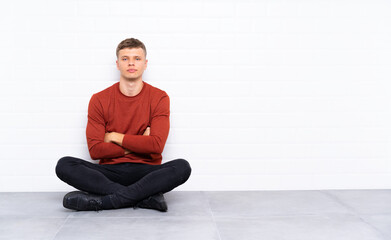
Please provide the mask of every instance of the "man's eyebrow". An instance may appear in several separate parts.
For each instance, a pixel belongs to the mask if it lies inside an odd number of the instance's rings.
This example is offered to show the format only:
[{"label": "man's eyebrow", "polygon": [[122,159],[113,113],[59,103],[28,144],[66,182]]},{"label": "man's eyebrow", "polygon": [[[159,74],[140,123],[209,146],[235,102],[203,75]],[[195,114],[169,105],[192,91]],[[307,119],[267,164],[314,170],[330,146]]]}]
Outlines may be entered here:
[{"label": "man's eyebrow", "polygon": [[[126,55],[122,55],[124,56],[121,56],[121,58],[128,57],[128,58],[130,57]],[[143,56],[134,55],[136,56],[131,56],[133,57],[137,57],[141,58]]]}]

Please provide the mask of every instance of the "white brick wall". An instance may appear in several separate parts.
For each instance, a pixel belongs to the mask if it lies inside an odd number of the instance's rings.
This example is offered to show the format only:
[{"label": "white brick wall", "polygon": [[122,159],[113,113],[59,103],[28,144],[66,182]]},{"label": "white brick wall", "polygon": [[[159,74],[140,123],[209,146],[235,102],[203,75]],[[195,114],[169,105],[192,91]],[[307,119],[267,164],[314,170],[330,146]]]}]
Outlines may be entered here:
[{"label": "white brick wall", "polygon": [[145,75],[146,81],[167,91],[172,99],[172,127],[164,154],[166,160],[181,157],[188,159],[193,167],[193,175],[181,190],[339,189],[344,188],[391,188],[390,148],[391,144],[391,70],[391,2],[383,0],[346,0],[316,1],[250,0],[167,1],[77,0],[62,1],[42,0],[35,1],[20,0],[0,2],[0,137],[0,191],[59,191],[72,189],[56,178],[54,168],[58,158],[68,155],[89,159],[85,138],[87,104],[91,95],[118,81],[118,72],[115,66],[115,48],[120,41],[128,37],[140,38],[148,48],[149,65]]}]

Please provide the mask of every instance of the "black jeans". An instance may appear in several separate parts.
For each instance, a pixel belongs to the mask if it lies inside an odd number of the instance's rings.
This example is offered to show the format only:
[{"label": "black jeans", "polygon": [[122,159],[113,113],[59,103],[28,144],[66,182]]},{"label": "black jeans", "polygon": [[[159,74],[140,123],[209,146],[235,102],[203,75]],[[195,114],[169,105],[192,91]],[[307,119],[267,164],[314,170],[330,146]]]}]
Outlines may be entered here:
[{"label": "black jeans", "polygon": [[109,196],[114,208],[133,206],[138,202],[150,196],[160,193],[165,193],[186,182],[191,173],[191,168],[188,162],[183,159],[178,159],[159,165],[152,165],[136,163],[124,163],[108,165],[99,165],[80,159],[72,157],[63,157],[58,162],[56,168],[56,174],[61,180],[80,190],[96,194]]}]

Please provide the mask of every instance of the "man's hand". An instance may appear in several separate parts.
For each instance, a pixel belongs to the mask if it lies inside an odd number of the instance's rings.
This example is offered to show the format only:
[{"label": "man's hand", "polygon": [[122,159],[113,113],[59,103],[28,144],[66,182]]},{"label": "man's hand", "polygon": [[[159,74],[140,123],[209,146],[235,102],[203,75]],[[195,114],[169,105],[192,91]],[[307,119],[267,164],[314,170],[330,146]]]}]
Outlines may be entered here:
[{"label": "man's hand", "polygon": [[142,134],[145,136],[149,136],[150,134],[150,127],[147,127],[144,133]]},{"label": "man's hand", "polygon": [[[107,133],[106,133],[104,138],[104,142],[108,143],[110,142],[115,143],[121,146],[122,146],[123,139],[125,135],[121,133],[113,132],[109,132]],[[149,136],[150,134],[150,127],[147,127],[143,134],[145,136]]]},{"label": "man's hand", "polygon": [[119,145],[122,146],[123,139],[125,135],[120,133],[114,132],[109,132],[111,133],[106,133],[104,138],[104,142],[108,143],[111,142]]},{"label": "man's hand", "polygon": [[[104,138],[104,142],[109,143],[114,143],[119,145],[122,146],[122,143],[125,135],[120,133],[114,132],[108,132],[110,133],[106,133]],[[145,136],[149,136],[150,134],[150,127],[147,127],[143,134]],[[131,153],[131,151],[127,149],[123,149],[125,150],[125,155]]]}]

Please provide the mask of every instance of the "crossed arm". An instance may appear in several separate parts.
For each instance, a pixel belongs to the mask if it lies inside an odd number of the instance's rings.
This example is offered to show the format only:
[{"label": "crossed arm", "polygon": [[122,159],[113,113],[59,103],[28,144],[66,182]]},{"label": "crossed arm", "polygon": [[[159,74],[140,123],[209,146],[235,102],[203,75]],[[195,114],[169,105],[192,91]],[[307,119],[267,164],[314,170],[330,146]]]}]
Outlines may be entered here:
[{"label": "crossed arm", "polygon": [[86,132],[89,151],[92,159],[106,159],[122,157],[127,154],[131,153],[150,154],[161,154],[168,136],[169,128],[169,100],[168,96],[162,97],[152,114],[151,117],[150,127],[146,128],[143,135],[138,135],[126,134],[115,132],[107,132],[106,125],[106,121],[104,117],[102,104],[93,96],[90,102],[88,112],[88,122]]},{"label": "crossed arm", "polygon": [[[104,142],[109,143],[114,143],[122,147],[124,136],[125,138],[125,134],[114,132],[107,132],[109,133],[105,133],[104,140]],[[143,134],[145,136],[149,136],[150,134],[150,127],[147,127]],[[132,152],[128,149],[124,148],[125,152],[125,155],[130,153]]]}]

